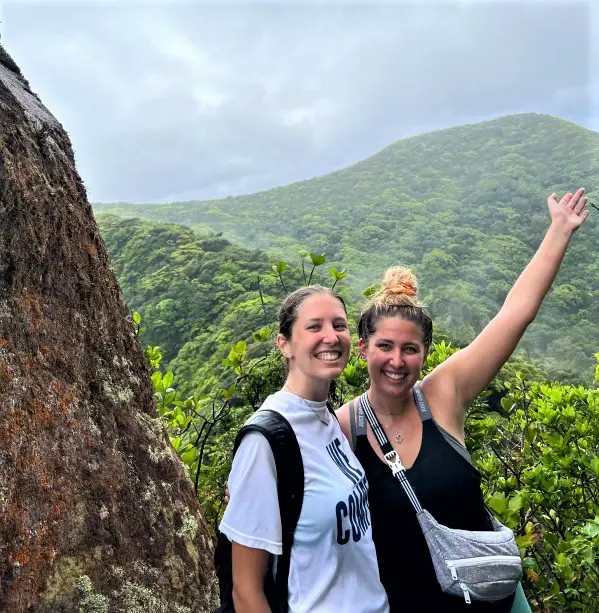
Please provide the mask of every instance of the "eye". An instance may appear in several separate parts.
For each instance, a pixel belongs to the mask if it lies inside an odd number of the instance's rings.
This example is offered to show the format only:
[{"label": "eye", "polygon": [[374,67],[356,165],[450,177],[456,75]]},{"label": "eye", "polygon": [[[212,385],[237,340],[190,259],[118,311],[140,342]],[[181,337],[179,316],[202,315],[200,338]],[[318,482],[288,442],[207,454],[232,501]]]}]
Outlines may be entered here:
[{"label": "eye", "polygon": [[407,353],[414,354],[419,352],[419,348],[413,346],[409,346],[405,348],[405,352]]},{"label": "eye", "polygon": [[320,329],[320,324],[316,323],[312,324],[311,324],[306,328],[307,330],[316,331]]},{"label": "eye", "polygon": [[390,345],[389,343],[388,343],[381,342],[376,344],[377,348],[379,348],[385,351],[389,350],[391,346]]},{"label": "eye", "polygon": [[334,324],[334,328],[338,330],[343,330],[347,329],[347,324],[344,322],[341,321]]}]

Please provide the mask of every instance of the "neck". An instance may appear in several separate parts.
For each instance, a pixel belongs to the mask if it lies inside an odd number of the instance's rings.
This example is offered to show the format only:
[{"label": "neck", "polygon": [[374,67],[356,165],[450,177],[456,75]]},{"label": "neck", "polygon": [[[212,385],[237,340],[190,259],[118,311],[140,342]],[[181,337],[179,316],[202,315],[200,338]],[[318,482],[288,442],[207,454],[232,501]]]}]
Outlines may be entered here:
[{"label": "neck", "polygon": [[288,376],[283,389],[303,398],[307,400],[322,402],[327,400],[329,391],[330,380],[310,379],[303,376],[295,374],[292,371]]},{"label": "neck", "polygon": [[412,403],[413,399],[413,392],[411,388],[401,395],[395,396],[390,396],[382,394],[371,386],[368,391],[368,397],[373,408],[377,414],[390,415],[396,416],[403,415]]}]

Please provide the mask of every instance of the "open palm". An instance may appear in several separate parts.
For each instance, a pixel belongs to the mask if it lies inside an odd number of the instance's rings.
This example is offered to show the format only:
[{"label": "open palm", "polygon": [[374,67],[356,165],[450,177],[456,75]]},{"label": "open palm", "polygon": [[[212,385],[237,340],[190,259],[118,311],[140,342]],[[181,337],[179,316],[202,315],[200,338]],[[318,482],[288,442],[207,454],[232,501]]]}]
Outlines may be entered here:
[{"label": "open palm", "polygon": [[589,211],[585,209],[588,199],[583,196],[584,188],[580,188],[573,194],[566,193],[558,203],[555,193],[548,197],[548,205],[550,214],[552,221],[562,224],[566,228],[573,232],[578,229],[583,222],[588,217]]}]

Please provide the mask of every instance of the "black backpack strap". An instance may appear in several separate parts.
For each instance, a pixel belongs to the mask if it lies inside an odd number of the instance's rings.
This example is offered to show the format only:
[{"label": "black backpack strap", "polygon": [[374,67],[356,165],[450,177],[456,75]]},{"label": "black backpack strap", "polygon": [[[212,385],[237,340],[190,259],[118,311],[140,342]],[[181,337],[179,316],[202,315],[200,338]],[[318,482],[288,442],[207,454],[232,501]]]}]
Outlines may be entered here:
[{"label": "black backpack strap", "polygon": [[276,411],[268,409],[260,409],[251,416],[241,429],[236,438],[233,453],[235,453],[244,435],[250,432],[259,432],[267,439],[271,447],[275,463],[277,476],[277,485],[282,531],[282,555],[277,557],[276,572],[277,613],[285,613],[288,609],[288,583],[291,549],[293,544],[294,534],[302,508],[304,491],[304,472],[301,451],[294,432],[286,418]]}]

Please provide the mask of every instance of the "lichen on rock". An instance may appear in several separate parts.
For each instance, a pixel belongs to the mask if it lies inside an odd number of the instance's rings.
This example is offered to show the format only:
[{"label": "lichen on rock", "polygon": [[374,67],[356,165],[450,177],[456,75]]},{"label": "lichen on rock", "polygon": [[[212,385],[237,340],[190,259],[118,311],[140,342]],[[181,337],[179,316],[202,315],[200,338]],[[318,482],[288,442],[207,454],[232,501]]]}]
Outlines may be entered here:
[{"label": "lichen on rock", "polygon": [[158,420],[146,362],[75,165],[71,144],[65,130],[33,92],[6,51],[0,45],[0,613],[197,613],[210,610],[213,588],[212,541],[192,487]]}]

